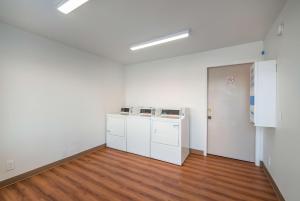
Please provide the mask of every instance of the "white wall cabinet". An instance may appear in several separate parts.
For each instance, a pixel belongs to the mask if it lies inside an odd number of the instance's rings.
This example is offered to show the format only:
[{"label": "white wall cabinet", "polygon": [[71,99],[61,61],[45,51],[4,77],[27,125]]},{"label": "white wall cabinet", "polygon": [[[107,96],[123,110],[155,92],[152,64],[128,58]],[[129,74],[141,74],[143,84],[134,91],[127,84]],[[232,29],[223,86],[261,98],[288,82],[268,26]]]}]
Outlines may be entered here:
[{"label": "white wall cabinet", "polygon": [[128,116],[126,121],[126,125],[127,145],[127,152],[128,152],[148,157],[150,157],[150,142],[151,122],[151,118],[149,117],[133,116]]},{"label": "white wall cabinet", "polygon": [[126,117],[122,115],[118,115],[110,114],[112,115],[107,115],[107,120],[106,139],[106,143],[107,147],[109,147],[120,150],[124,151],[128,150],[126,148]]},{"label": "white wall cabinet", "polygon": [[254,63],[251,68],[250,98],[250,119],[254,124],[255,126],[260,127],[276,127],[277,122],[276,111],[276,101],[277,81],[276,77],[277,71],[277,65],[275,59],[270,61],[263,61]]}]

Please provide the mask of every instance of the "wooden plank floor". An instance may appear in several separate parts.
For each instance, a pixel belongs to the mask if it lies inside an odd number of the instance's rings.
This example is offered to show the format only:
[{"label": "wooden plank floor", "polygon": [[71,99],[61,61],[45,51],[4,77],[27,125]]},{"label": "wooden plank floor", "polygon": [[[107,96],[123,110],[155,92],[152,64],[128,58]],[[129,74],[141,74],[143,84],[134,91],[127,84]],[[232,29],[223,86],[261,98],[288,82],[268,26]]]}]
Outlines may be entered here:
[{"label": "wooden plank floor", "polygon": [[40,174],[12,185],[0,190],[0,200],[3,201],[149,201],[157,201],[161,200],[176,201],[238,201],[273,201],[277,200],[275,194],[262,169],[254,166],[253,164],[214,156],[204,157],[192,153],[185,162],[183,167],[180,167],[159,161],[138,156],[106,148],[101,150],[90,153],[82,157],[51,169]]}]

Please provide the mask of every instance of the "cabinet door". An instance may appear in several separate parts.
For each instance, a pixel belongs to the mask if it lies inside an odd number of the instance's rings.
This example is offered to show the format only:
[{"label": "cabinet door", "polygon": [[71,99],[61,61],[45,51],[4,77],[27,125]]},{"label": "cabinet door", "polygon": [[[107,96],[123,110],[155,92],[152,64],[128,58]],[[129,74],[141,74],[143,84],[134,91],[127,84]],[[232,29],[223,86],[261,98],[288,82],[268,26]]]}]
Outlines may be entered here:
[{"label": "cabinet door", "polygon": [[125,119],[120,117],[107,117],[107,134],[110,135],[118,136],[123,137],[125,136]]},{"label": "cabinet door", "polygon": [[261,127],[276,127],[277,120],[276,113],[276,99],[277,95],[276,82],[277,84],[276,76],[277,72],[276,71],[276,61],[261,61],[263,62],[258,62],[255,69],[257,78],[255,80],[255,88],[254,92],[255,94],[255,98],[254,115],[255,125]]},{"label": "cabinet door", "polygon": [[136,154],[144,156],[150,156],[150,130],[151,132],[150,124],[151,126],[150,118],[132,117],[128,117],[127,120],[126,132],[127,136],[127,151]]},{"label": "cabinet door", "polygon": [[179,123],[177,123],[169,121],[154,120],[153,122],[152,133],[152,142],[164,144],[168,145],[177,146],[179,145]]}]

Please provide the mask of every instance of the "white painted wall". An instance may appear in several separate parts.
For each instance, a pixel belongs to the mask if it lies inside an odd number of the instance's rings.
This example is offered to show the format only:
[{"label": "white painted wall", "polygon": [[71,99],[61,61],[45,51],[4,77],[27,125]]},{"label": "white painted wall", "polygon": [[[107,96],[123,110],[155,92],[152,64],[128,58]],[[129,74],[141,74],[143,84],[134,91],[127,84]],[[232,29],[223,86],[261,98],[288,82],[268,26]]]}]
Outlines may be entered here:
[{"label": "white painted wall", "polygon": [[[278,63],[278,98],[278,117],[282,112],[282,119],[279,118],[278,128],[274,129],[264,129],[264,162],[269,170],[287,201],[300,201],[300,195],[299,186],[300,180],[300,176],[299,172],[300,168],[300,162],[299,158],[300,148],[300,128],[299,124],[300,106],[300,92],[299,88],[300,84],[300,0],[289,0],[281,14],[276,21],[266,38],[264,44],[266,51],[266,59],[277,59]],[[279,37],[276,34],[278,25],[283,22],[285,29],[283,36]],[[269,158],[271,163],[269,165]]]},{"label": "white painted wall", "polygon": [[[0,151],[0,180],[3,180],[85,150],[105,143],[105,112],[117,112],[123,103],[123,91],[123,67],[116,63],[63,45],[1,23],[0,24]],[[14,171],[6,172],[5,167],[7,160],[15,160],[16,167]]]},{"label": "white painted wall", "polygon": [[211,51],[156,61],[138,64],[126,66],[125,71],[125,94],[126,104],[132,106],[174,107],[186,107],[190,108],[190,135],[191,133],[190,144],[191,148],[201,150],[206,150],[206,127],[207,85],[207,67],[228,65],[253,62],[260,59],[260,53],[262,49],[262,41],[237,46],[219,49]]}]

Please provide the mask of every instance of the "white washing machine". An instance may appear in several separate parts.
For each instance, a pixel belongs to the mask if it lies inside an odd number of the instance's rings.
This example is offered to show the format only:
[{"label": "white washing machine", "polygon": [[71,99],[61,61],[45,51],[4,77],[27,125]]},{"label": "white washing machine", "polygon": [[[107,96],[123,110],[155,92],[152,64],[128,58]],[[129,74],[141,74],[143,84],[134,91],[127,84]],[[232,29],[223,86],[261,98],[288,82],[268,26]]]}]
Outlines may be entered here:
[{"label": "white washing machine", "polygon": [[153,112],[153,109],[149,108],[139,108],[139,110],[138,114],[134,115],[129,115],[127,118],[126,126],[127,144],[127,152],[143,156],[150,157],[150,144],[151,122],[151,116]]}]

